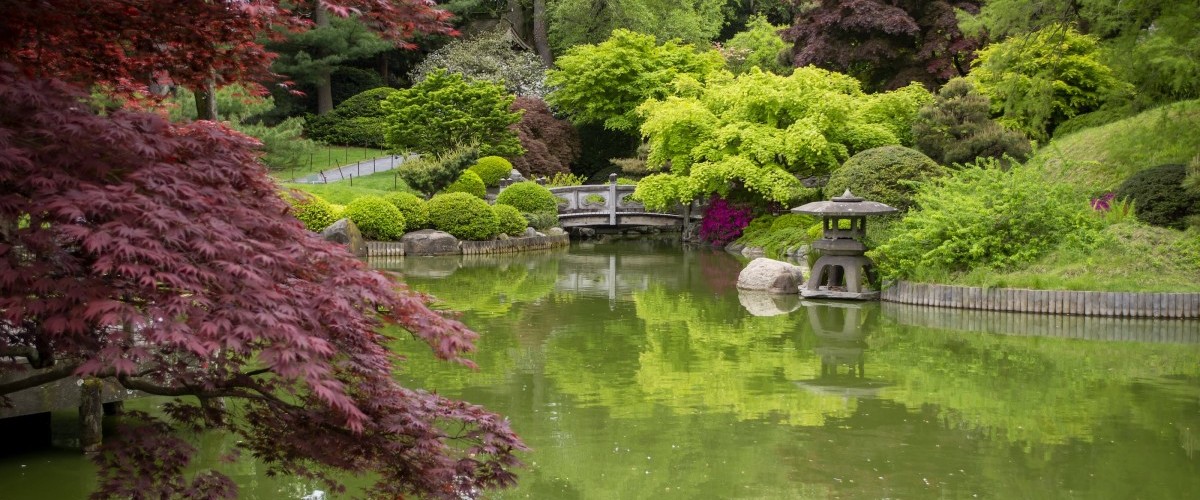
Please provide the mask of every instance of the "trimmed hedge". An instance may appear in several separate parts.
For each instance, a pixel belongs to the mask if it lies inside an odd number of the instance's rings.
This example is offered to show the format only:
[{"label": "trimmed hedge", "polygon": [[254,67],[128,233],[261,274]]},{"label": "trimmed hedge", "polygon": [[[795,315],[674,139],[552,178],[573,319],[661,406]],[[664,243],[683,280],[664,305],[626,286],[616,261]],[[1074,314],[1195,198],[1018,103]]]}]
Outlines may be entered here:
[{"label": "trimmed hedge", "polygon": [[486,156],[479,159],[477,163],[469,168],[469,170],[477,173],[486,187],[497,187],[502,179],[508,178],[513,168],[512,164],[507,159],[497,156]]},{"label": "trimmed hedge", "polygon": [[528,222],[518,209],[509,205],[497,204],[492,207],[496,214],[499,225],[499,232],[514,237],[522,235],[528,226]]},{"label": "trimmed hedge", "polygon": [[1200,194],[1188,191],[1183,184],[1188,174],[1186,164],[1168,164],[1146,169],[1131,176],[1117,188],[1115,199],[1132,201],[1136,217],[1141,221],[1152,225],[1176,229],[1185,229],[1189,216],[1200,215]]},{"label": "trimmed hedge", "polygon": [[881,202],[903,211],[911,207],[916,190],[914,182],[919,183],[945,174],[947,170],[925,155],[918,151],[900,146],[885,146],[866,150],[853,156],[831,174],[824,191],[827,198],[840,195],[848,188],[856,195],[871,201]]},{"label": "trimmed hedge", "polygon": [[293,215],[304,224],[307,229],[314,232],[320,232],[338,219],[338,213],[330,203],[316,195],[297,190],[289,190],[281,193],[281,197],[291,205]]},{"label": "trimmed hedge", "polygon": [[490,240],[499,233],[499,221],[496,213],[487,202],[479,198],[463,192],[437,194],[427,204],[432,225],[437,229],[451,234],[459,239],[468,240]]},{"label": "trimmed hedge", "polygon": [[399,90],[388,87],[378,87],[358,94],[340,103],[328,114],[308,117],[305,126],[305,135],[310,139],[332,144],[379,148],[384,147],[385,125],[386,115],[380,105],[381,101]]},{"label": "trimmed hedge", "polygon": [[546,188],[532,181],[525,181],[513,184],[500,192],[495,203],[513,206],[523,213],[558,213],[558,199]]},{"label": "trimmed hedge", "polygon": [[411,231],[428,228],[430,225],[428,208],[425,201],[420,197],[411,193],[405,192],[389,193],[385,198],[388,202],[394,205],[404,216],[406,223],[406,231]]},{"label": "trimmed hedge", "polygon": [[364,238],[371,240],[388,241],[398,240],[404,233],[406,226],[404,217],[396,207],[380,196],[365,196],[352,201],[346,206],[345,216],[355,223]]},{"label": "trimmed hedge", "polygon": [[470,170],[466,170],[461,173],[458,178],[443,190],[442,193],[451,193],[460,192],[472,195],[482,199],[486,198],[486,188],[484,183],[476,172]]}]

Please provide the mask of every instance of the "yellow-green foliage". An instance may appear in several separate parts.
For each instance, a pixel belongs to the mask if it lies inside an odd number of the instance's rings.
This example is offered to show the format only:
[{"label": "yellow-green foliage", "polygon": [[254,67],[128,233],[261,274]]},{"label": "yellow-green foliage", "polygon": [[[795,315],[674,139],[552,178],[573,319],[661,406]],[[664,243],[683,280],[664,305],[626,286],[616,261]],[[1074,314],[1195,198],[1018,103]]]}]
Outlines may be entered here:
[{"label": "yellow-green foliage", "polygon": [[1117,79],[1112,70],[1101,61],[1096,37],[1081,34],[1073,28],[1060,25],[1051,25],[1036,32],[1012,37],[1002,42],[992,44],[977,52],[970,75],[978,84],[980,91],[991,99],[993,111],[1004,115],[1001,120],[1004,124],[1022,130],[1035,139],[1047,139],[1057,125],[1078,114],[1098,108],[1110,94],[1130,91],[1129,85]]},{"label": "yellow-green foliage", "polygon": [[498,221],[499,232],[511,236],[521,236],[528,226],[528,224],[525,218],[518,209],[509,205],[497,204],[492,206]]},{"label": "yellow-green foliage", "polygon": [[853,77],[812,67],[798,68],[788,77],[752,70],[739,76],[710,77],[695,96],[646,101],[638,110],[644,121],[640,131],[648,140],[650,149],[646,168],[689,179],[687,183],[655,181],[638,195],[652,209],[668,208],[668,201],[681,201],[715,192],[725,195],[734,180],[762,199],[786,204],[811,193],[804,190],[797,177],[827,174],[857,151],[874,147],[911,142],[911,125],[921,105],[932,100],[932,95],[917,84],[884,94],[864,94]]},{"label": "yellow-green foliage", "polygon": [[[743,231],[742,235],[736,242],[752,247],[762,248],[767,256],[773,258],[781,258],[787,250],[808,244],[821,237],[819,219],[811,215],[789,213],[780,216],[764,215],[755,218]],[[819,231],[815,235],[810,231],[810,227],[817,227]]]},{"label": "yellow-green foliage", "polygon": [[499,223],[496,213],[486,201],[466,193],[458,192],[435,195],[427,204],[432,225],[437,229],[451,234],[460,239],[469,240],[488,240],[496,236],[499,232]]},{"label": "yellow-green foliage", "polygon": [[507,159],[497,156],[486,156],[479,159],[476,164],[470,167],[469,170],[475,172],[480,178],[486,187],[495,187],[499,185],[500,180],[508,178],[511,173],[513,166]]},{"label": "yellow-green foliage", "polygon": [[938,275],[978,268],[1011,269],[1026,265],[1062,244],[1094,249],[1102,221],[1087,204],[1087,198],[1069,185],[1046,182],[1034,167],[1016,166],[1009,170],[970,166],[949,176],[937,178],[920,186],[915,198],[916,206],[892,228],[893,236],[872,252],[873,257],[888,276],[918,279],[923,276]]},{"label": "yellow-green foliage", "polygon": [[445,188],[442,192],[447,193],[461,192],[473,195],[479,198],[485,198],[486,194],[486,188],[484,183],[476,172],[469,170],[465,170],[459,175],[458,179]]},{"label": "yellow-green foliage", "polygon": [[406,221],[406,230],[410,231],[422,229],[429,227],[429,215],[428,208],[425,201],[421,198],[413,194],[405,192],[390,193],[384,198],[393,205],[403,214]]},{"label": "yellow-green foliage", "polygon": [[358,228],[364,238],[371,240],[390,241],[399,239],[405,232],[405,221],[404,217],[397,208],[382,197],[374,196],[366,196],[352,201],[346,206],[345,214]]},{"label": "yellow-green foliage", "polygon": [[316,195],[296,190],[286,190],[281,193],[281,197],[291,205],[293,215],[303,223],[310,231],[319,232],[337,220],[337,213],[329,202]]}]

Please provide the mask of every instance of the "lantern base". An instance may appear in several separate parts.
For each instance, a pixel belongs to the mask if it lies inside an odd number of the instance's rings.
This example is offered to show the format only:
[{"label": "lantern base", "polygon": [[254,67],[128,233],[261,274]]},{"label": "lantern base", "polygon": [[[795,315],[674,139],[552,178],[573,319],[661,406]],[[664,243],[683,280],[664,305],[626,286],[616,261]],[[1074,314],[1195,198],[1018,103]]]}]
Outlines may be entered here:
[{"label": "lantern base", "polygon": [[805,286],[801,286],[800,291],[801,298],[818,298],[848,300],[860,300],[864,301],[873,300],[879,300],[880,292],[875,291],[852,292],[841,290],[829,290],[828,287],[822,286],[814,290],[810,290]]}]

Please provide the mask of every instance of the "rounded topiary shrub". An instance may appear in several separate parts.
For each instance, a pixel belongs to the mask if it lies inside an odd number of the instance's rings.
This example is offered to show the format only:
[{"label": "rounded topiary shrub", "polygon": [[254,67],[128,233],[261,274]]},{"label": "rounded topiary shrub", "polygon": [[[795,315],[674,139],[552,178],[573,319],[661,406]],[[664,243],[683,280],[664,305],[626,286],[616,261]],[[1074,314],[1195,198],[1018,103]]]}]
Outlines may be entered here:
[{"label": "rounded topiary shrub", "polygon": [[546,188],[532,181],[526,181],[513,184],[500,192],[495,203],[513,206],[523,213],[558,213],[558,199]]},{"label": "rounded topiary shrub", "polygon": [[427,203],[431,223],[436,229],[447,232],[460,239],[467,240],[488,240],[499,234],[499,223],[496,213],[488,203],[481,199],[466,193],[457,192],[436,195]]},{"label": "rounded topiary shrub", "polygon": [[478,162],[469,169],[479,175],[486,187],[495,187],[499,185],[500,180],[508,178],[512,170],[513,166],[507,159],[497,156],[486,156],[478,160]]},{"label": "rounded topiary shrub", "polygon": [[451,193],[460,192],[469,194],[482,199],[486,197],[486,188],[479,175],[472,171],[466,170],[461,173],[457,179],[442,191],[444,193]]},{"label": "rounded topiary shrub", "polygon": [[517,208],[508,205],[498,204],[492,207],[496,214],[499,225],[499,232],[511,236],[518,236],[522,234],[528,226],[528,224],[525,218]]},{"label": "rounded topiary shrub", "polygon": [[1115,199],[1132,201],[1136,217],[1141,221],[1152,225],[1177,229],[1183,229],[1189,216],[1200,215],[1200,194],[1188,191],[1183,184],[1187,174],[1187,166],[1180,164],[1169,164],[1146,169],[1131,176],[1117,188]]},{"label": "rounded topiary shrub", "polygon": [[293,215],[304,224],[307,229],[314,232],[320,232],[338,219],[338,213],[330,203],[316,195],[297,190],[290,190],[281,193],[282,198],[291,205]]},{"label": "rounded topiary shrub", "polygon": [[885,146],[865,150],[851,157],[839,168],[832,173],[824,191],[827,198],[840,195],[848,188],[857,196],[873,201],[884,203],[901,210],[906,210],[913,205],[913,197],[916,191],[915,182],[919,183],[945,174],[947,170],[921,152],[900,146]]},{"label": "rounded topiary shrub", "polygon": [[308,138],[332,144],[354,145],[366,147],[384,147],[384,131],[386,114],[379,103],[399,90],[387,87],[379,87],[362,92],[339,103],[331,113],[310,117],[305,123],[305,134]]},{"label": "rounded topiary shrub", "polygon": [[405,233],[406,223],[404,217],[396,207],[380,196],[366,196],[352,200],[346,207],[344,216],[350,219],[357,226],[363,237],[369,240],[391,241],[399,239]]},{"label": "rounded topiary shrub", "polygon": [[404,217],[406,222],[406,230],[410,231],[428,228],[430,226],[428,208],[425,201],[420,197],[411,193],[405,192],[397,192],[389,194],[385,198],[387,201],[396,206]]}]

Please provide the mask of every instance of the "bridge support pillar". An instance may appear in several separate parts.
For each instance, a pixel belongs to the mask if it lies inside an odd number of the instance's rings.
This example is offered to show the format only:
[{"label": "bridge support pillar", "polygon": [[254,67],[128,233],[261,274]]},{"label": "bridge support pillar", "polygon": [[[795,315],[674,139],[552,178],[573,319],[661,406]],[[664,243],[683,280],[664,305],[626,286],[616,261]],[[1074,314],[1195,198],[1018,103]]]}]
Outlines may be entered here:
[{"label": "bridge support pillar", "polygon": [[84,454],[93,454],[99,452],[102,440],[103,399],[101,393],[102,383],[100,379],[94,378],[89,378],[81,380],[80,391],[79,418],[80,430],[80,444]]},{"label": "bridge support pillar", "polygon": [[615,172],[610,174],[609,179],[610,183],[609,188],[608,204],[609,218],[609,225],[613,226],[617,226],[617,209],[618,205],[617,192],[617,175]]}]

